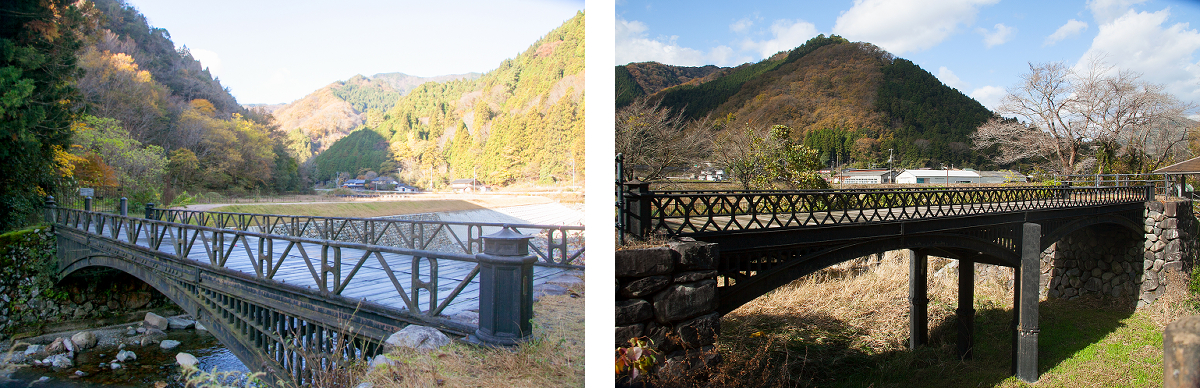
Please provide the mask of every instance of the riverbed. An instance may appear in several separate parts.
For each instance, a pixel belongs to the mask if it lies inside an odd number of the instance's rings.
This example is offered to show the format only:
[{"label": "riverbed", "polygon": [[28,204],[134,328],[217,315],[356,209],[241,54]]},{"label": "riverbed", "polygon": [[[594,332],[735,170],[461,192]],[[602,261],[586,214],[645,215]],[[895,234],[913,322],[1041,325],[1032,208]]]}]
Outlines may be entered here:
[{"label": "riverbed", "polygon": [[[166,339],[181,341],[180,346],[170,350],[161,349],[157,344],[145,346],[128,346],[124,349],[135,352],[137,359],[129,362],[121,369],[113,370],[108,365],[118,351],[117,346],[103,342],[99,346],[76,354],[75,367],[56,371],[52,368],[28,366],[16,367],[8,379],[0,379],[0,388],[21,387],[54,387],[182,387],[180,367],[175,363],[175,355],[182,352],[190,353],[199,359],[199,370],[235,371],[245,375],[251,371],[213,336],[207,332],[191,329],[166,331]],[[119,337],[123,336],[124,328],[117,328],[112,334]],[[77,370],[86,374],[81,377],[76,375]],[[41,382],[35,382],[44,377],[50,378]]]}]

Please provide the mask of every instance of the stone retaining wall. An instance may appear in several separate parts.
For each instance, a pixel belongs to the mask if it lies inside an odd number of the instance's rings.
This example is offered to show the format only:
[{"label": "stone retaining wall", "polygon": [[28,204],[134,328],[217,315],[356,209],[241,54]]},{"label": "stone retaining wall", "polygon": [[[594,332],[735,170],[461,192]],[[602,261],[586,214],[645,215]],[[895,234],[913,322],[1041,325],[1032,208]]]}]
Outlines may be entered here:
[{"label": "stone retaining wall", "polygon": [[717,360],[713,345],[720,331],[720,315],[716,313],[717,301],[716,267],[718,255],[717,244],[688,241],[671,243],[666,247],[616,251],[616,346],[628,346],[628,339],[646,336],[653,340],[655,348],[663,355],[662,368],[696,368]]}]

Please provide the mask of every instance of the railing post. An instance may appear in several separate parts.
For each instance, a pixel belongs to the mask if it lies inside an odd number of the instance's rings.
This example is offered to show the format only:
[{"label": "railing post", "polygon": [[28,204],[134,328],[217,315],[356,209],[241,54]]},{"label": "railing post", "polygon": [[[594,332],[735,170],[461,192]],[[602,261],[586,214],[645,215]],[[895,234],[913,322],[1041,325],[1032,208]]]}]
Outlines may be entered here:
[{"label": "railing post", "polygon": [[533,292],[532,288],[533,264],[538,258],[528,253],[528,242],[532,237],[515,232],[506,224],[501,231],[483,237],[484,245],[483,252],[475,255],[480,264],[479,305],[479,327],[469,341],[495,346],[512,346],[526,339],[532,332],[532,316]]},{"label": "railing post", "polygon": [[120,215],[123,216],[128,216],[128,207],[127,198],[125,197],[121,197],[119,201],[119,207]]},{"label": "railing post", "polygon": [[634,236],[640,239],[644,239],[650,234],[652,218],[651,207],[651,193],[649,189],[649,183],[635,180],[623,183],[626,189],[625,196],[625,200],[623,212],[625,216],[625,228],[624,232]]},{"label": "railing post", "polygon": [[156,219],[155,214],[154,203],[146,203],[145,208],[145,219],[147,219],[151,220]]},{"label": "railing post", "polygon": [[45,222],[49,224],[53,224],[57,221],[56,212],[57,208],[56,203],[53,196],[47,196],[45,202],[44,214]]}]

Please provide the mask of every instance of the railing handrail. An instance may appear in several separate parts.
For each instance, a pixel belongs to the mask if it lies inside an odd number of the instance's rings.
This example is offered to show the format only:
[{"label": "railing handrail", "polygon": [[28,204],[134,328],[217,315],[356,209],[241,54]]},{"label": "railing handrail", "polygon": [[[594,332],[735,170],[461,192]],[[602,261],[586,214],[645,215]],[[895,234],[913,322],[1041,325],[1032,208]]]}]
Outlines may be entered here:
[{"label": "railing handrail", "polygon": [[[903,221],[930,218],[1107,205],[1150,201],[1153,197],[1153,186],[1064,186],[901,188],[770,191],[766,190],[727,191],[650,191],[645,183],[630,183],[627,187],[627,202],[623,211],[630,219],[630,225],[623,231],[639,237],[665,232],[667,237],[755,229],[788,228]],[[1072,193],[1086,196],[1073,198]]]}]

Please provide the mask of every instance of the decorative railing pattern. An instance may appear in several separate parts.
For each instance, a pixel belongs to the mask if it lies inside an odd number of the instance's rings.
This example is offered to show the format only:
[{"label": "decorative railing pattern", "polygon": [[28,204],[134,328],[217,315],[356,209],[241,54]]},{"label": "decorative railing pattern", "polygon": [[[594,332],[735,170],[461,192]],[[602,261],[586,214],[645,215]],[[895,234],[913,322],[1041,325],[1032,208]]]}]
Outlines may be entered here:
[{"label": "decorative railing pattern", "polygon": [[797,228],[856,223],[872,223],[940,217],[949,217],[1103,205],[1148,201],[1154,196],[1151,186],[1123,187],[1016,187],[876,189],[776,191],[650,191],[645,183],[629,184],[624,196],[625,232],[635,236],[684,236],[754,229],[781,228]]},{"label": "decorative railing pattern", "polygon": [[[319,292],[361,299],[364,293],[372,293],[371,301],[387,305],[386,300],[399,298],[398,304],[410,314],[431,318],[440,314],[474,281],[480,270],[478,259],[472,254],[449,253],[397,247],[249,231],[237,228],[205,226],[205,221],[189,223],[155,220],[73,209],[50,207],[47,211],[47,220],[60,227],[66,227],[162,252],[184,259],[243,272],[258,279],[279,279],[285,263],[303,262],[303,266],[293,265],[285,267],[311,276],[291,274],[289,283],[313,287]],[[439,263],[454,262],[463,273],[452,276],[439,276]],[[399,268],[392,262],[401,262],[408,268]],[[353,222],[338,226],[353,228]],[[451,278],[454,284],[441,284]],[[193,214],[197,217],[208,217],[202,214]]]},{"label": "decorative railing pattern", "polygon": [[482,236],[507,226],[517,232],[535,236],[529,242],[529,250],[539,257],[538,265],[581,268],[584,251],[583,226],[406,220],[383,218],[348,218],[198,211],[148,208],[147,217],[176,223],[242,231],[250,231],[275,235],[339,241],[402,248],[464,254],[470,255],[482,251]]}]

